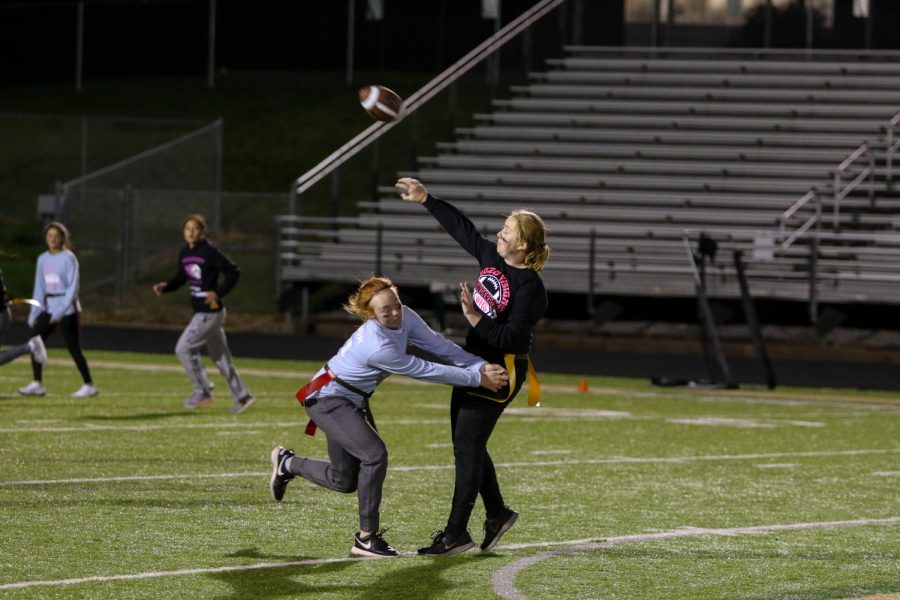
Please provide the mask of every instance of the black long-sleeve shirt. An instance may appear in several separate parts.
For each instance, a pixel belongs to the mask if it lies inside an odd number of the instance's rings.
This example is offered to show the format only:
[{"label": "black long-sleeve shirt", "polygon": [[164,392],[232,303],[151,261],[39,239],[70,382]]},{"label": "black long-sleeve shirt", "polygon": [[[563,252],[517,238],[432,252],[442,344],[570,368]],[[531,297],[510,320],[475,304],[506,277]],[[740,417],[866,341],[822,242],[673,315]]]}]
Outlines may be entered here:
[{"label": "black long-sleeve shirt", "polygon": [[489,360],[497,362],[502,354],[525,354],[529,352],[534,325],[543,317],[548,305],[546,291],[541,277],[533,269],[512,267],[506,263],[496,250],[496,244],[481,234],[469,218],[454,206],[429,194],[424,205],[453,238],[470,254],[478,260],[481,270],[475,283],[473,293],[473,304],[484,316],[474,328],[469,327],[466,339],[466,350]]},{"label": "black long-sleeve shirt", "polygon": [[[173,277],[165,285],[164,292],[174,291],[186,283],[189,285],[193,312],[218,312],[224,308],[223,299],[237,283],[240,273],[236,264],[205,239],[201,239],[192,248],[186,244],[180,251],[178,269]],[[215,291],[219,299],[216,306],[204,303],[205,291]],[[219,285],[219,274],[224,274],[224,281]]]}]

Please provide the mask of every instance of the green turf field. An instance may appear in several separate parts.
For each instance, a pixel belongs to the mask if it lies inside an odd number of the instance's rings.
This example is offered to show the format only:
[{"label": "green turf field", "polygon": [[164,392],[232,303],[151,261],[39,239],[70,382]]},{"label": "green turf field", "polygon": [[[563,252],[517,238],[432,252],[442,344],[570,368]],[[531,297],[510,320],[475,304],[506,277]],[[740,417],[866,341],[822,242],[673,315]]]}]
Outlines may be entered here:
[{"label": "green turf field", "polygon": [[[65,351],[54,350],[44,376],[48,397],[20,398],[14,391],[31,379],[25,358],[0,368],[0,596],[12,598],[469,598],[802,599],[897,598],[900,584],[900,394],[805,389],[705,391],[654,388],[640,380],[589,378],[588,393],[578,393],[579,377],[542,373],[543,407],[529,410],[519,398],[502,418],[490,444],[507,500],[522,516],[491,553],[473,550],[444,560],[413,556],[446,519],[452,490],[452,451],[449,443],[448,388],[392,378],[382,385],[373,399],[374,413],[392,456],[381,514],[388,542],[405,554],[399,559],[351,560],[349,550],[357,524],[355,495],[341,495],[294,479],[281,506],[269,497],[270,450],[279,443],[308,455],[325,457],[324,435],[304,436],[305,416],[292,395],[318,365],[284,361],[236,359],[258,404],[235,418],[222,380],[216,373],[217,401],[193,413],[180,407],[189,390],[174,355],[87,353],[101,396],[86,401],[68,397],[81,383]],[[474,539],[480,543],[483,511],[478,505],[470,525]]]}]

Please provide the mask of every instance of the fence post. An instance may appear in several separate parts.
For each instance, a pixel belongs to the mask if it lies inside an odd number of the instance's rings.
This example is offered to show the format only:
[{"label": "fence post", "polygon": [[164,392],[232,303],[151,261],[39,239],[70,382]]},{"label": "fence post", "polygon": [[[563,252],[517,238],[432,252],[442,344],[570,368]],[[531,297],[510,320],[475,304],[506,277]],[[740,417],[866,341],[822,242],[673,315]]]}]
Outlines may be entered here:
[{"label": "fence post", "polygon": [[817,271],[819,238],[821,215],[821,201],[818,195],[815,196],[815,227],[810,246],[809,269],[809,313],[811,324],[816,325],[818,318],[818,298],[817,285],[818,275]]},{"label": "fence post", "polygon": [[869,187],[868,195],[871,207],[874,207],[875,199],[874,193],[875,185],[875,167],[874,154],[871,147],[867,145],[867,149],[869,176],[868,175]]},{"label": "fence post", "polygon": [[890,122],[887,128],[886,161],[886,170],[887,190],[891,192],[893,188],[892,173],[892,167],[894,147],[893,137],[894,131],[894,125]]},{"label": "fence post", "polygon": [[128,275],[129,263],[131,196],[132,194],[131,185],[127,184],[124,188],[121,195],[121,216],[122,214],[120,229],[120,255],[119,276],[117,279],[118,297],[118,303],[120,307],[126,307],[128,298]]},{"label": "fence post", "polygon": [[297,193],[297,185],[292,184],[289,192],[288,199],[288,213],[293,216],[297,216],[297,211],[299,196]]},{"label": "fence post", "polygon": [[340,168],[336,168],[332,173],[331,180],[331,208],[332,206],[331,216],[336,218],[341,215],[340,196]]},{"label": "fence post", "polygon": [[836,170],[834,176],[832,193],[833,201],[833,227],[834,231],[839,231],[839,211],[840,195],[841,177],[840,170]]},{"label": "fence post", "polygon": [[67,188],[61,182],[57,181],[55,185],[55,194],[56,198],[55,202],[53,219],[64,221],[66,220],[64,213],[67,209]]},{"label": "fence post", "polygon": [[588,280],[587,311],[589,316],[593,317],[595,312],[594,308],[595,302],[594,294],[595,282],[596,254],[596,231],[591,228],[589,239],[589,259],[588,263],[589,267]]},{"label": "fence post", "polygon": [[221,235],[222,228],[221,219],[221,188],[223,149],[223,129],[224,123],[222,118],[218,118],[214,130],[214,146],[215,152],[213,169],[214,201],[214,229],[217,235]]},{"label": "fence post", "polygon": [[382,263],[383,241],[383,223],[379,221],[376,228],[375,269],[375,276],[382,276]]},{"label": "fence post", "polygon": [[84,46],[84,1],[78,1],[76,7],[76,54],[75,77],[75,88],[76,92],[82,92],[83,60],[84,54],[83,50]]},{"label": "fence post", "polygon": [[372,195],[372,202],[378,202],[379,198],[378,190],[380,175],[380,141],[377,141],[373,144],[372,159],[371,189]]}]

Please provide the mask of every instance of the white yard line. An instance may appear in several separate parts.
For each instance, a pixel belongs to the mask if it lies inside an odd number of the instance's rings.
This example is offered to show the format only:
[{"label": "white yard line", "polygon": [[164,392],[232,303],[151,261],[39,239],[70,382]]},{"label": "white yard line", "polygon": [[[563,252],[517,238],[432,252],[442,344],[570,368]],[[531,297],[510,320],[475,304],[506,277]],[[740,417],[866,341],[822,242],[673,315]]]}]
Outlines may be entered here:
[{"label": "white yard line", "polygon": [[[782,393],[770,391],[738,390],[733,391],[688,389],[683,391],[672,390],[664,392],[635,390],[628,388],[602,387],[591,388],[589,392],[579,392],[577,384],[568,385],[544,383],[541,388],[545,391],[564,393],[624,396],[640,398],[669,399],[678,399],[683,398],[695,400],[699,397],[703,400],[793,405],[824,404],[835,406],[877,408],[896,408],[900,403],[900,399],[892,396],[861,398],[843,397],[837,395],[818,396],[804,392],[792,393]],[[91,360],[92,367],[125,370],[182,373],[182,368],[176,364],[153,364],[106,360]],[[243,375],[265,377],[295,379],[301,384],[313,376],[314,372],[298,370],[294,371],[248,368],[240,368],[239,372]],[[433,385],[401,376],[390,378],[390,383],[398,383],[416,385]],[[71,366],[71,361],[66,359],[50,359],[49,364]]]},{"label": "white yard line", "polygon": [[551,546],[564,546],[558,549],[542,552],[516,561],[495,572],[492,578],[492,585],[495,592],[502,598],[510,600],[527,600],[527,596],[515,587],[515,577],[525,569],[539,562],[565,554],[601,549],[615,545],[704,536],[722,536],[763,535],[777,532],[816,529],[832,529],[869,526],[894,526],[900,524],[900,516],[883,519],[863,519],[848,521],[814,522],[717,529],[695,528],[686,528],[649,534],[638,534],[619,536],[602,539],[552,542],[543,542],[503,546],[503,550],[515,550]]},{"label": "white yard line", "polygon": [[[160,425],[109,425],[88,423],[80,426],[54,427],[36,427],[0,428],[0,433],[77,433],[109,431],[154,431],[176,429],[199,429],[272,428],[306,426],[306,421],[302,422],[298,421],[271,422],[195,423]],[[395,420],[379,419],[378,423],[382,425],[440,425],[448,423],[446,419],[427,419],[421,420],[399,419]],[[298,419],[306,418],[300,412]]]},{"label": "white yard line", "polygon": [[[513,585],[514,578],[522,569],[541,560],[565,553],[589,550],[620,544],[704,536],[729,536],[766,534],[781,531],[812,529],[830,529],[867,526],[888,526],[900,523],[900,516],[886,519],[863,519],[852,521],[842,521],[784,524],[722,529],[689,528],[651,534],[627,535],[604,539],[574,540],[546,542],[547,541],[501,546],[505,550],[512,550],[559,546],[563,548],[538,554],[515,562],[495,573],[492,580],[494,590],[504,598],[526,598]],[[153,571],[114,575],[99,575],[77,578],[26,581],[0,584],[0,590],[23,589],[39,587],[61,587],[96,582],[145,580],[154,578],[213,574],[218,573],[309,566],[359,561],[366,559],[344,557],[261,563],[242,565],[182,569],[167,571]],[[404,552],[402,557],[415,557],[416,553]]]},{"label": "white yard line", "polygon": [[[722,455],[711,455],[664,457],[614,457],[603,459],[575,459],[569,460],[496,463],[496,468],[525,468],[615,464],[682,464],[703,461],[757,460],[761,459],[874,455],[900,452],[900,448],[893,449],[871,449],[831,451]],[[270,471],[263,472],[245,472],[165,475],[127,476],[41,480],[0,481],[0,487],[81,483],[99,483],[136,481],[231,478],[246,477],[267,477],[271,475]],[[437,465],[391,466],[391,472],[410,472],[454,469],[454,464]]]}]

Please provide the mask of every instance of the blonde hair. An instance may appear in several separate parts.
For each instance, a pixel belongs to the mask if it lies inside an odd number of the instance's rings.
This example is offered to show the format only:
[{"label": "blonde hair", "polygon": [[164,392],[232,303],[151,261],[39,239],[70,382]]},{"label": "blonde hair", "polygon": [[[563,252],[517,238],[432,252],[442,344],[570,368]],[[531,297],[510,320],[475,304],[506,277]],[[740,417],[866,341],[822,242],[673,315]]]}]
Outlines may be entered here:
[{"label": "blonde hair", "polygon": [[517,237],[527,245],[524,258],[524,265],[539,273],[543,270],[544,266],[550,255],[550,247],[546,242],[547,228],[542,219],[535,212],[525,209],[516,209],[509,216],[515,218],[517,233]]},{"label": "blonde hair", "polygon": [[350,296],[347,303],[343,305],[343,309],[349,313],[358,316],[364,321],[370,319],[374,318],[374,310],[368,305],[375,295],[387,289],[392,289],[395,293],[399,292],[390,279],[383,277],[371,276],[361,282],[356,292]]}]

